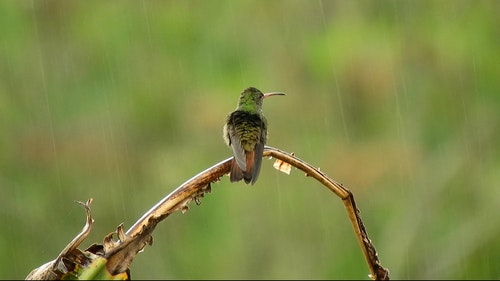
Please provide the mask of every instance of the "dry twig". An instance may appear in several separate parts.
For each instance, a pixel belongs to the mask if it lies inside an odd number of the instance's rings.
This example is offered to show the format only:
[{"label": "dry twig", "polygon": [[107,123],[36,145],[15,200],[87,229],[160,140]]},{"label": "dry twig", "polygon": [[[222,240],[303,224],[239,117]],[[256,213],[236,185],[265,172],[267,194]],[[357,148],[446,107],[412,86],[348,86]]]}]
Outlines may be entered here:
[{"label": "dry twig", "polygon": [[[283,162],[287,163],[303,171],[309,176],[315,179],[325,186],[341,198],[344,205],[370,271],[370,278],[376,280],[389,280],[389,271],[382,266],[378,258],[376,250],[374,246],[369,238],[359,213],[352,193],[341,184],[331,179],[322,172],[305,162],[291,154],[282,151],[272,147],[266,146],[262,156],[267,157],[272,157],[281,161],[274,166],[287,173],[287,166],[283,167]],[[210,192],[211,188],[211,183],[217,181],[230,171],[230,162],[232,157],[217,164],[198,174],[184,183],[164,198],[152,208],[131,227],[125,234],[132,238],[138,235],[142,235],[146,232],[150,234],[158,223],[172,213],[178,210],[187,211],[189,202],[193,200],[199,205],[199,199],[206,192]]]},{"label": "dry twig", "polygon": [[[223,176],[229,173],[232,158],[228,158],[191,178],[165,197],[138,220],[128,231],[124,232],[123,226],[119,225],[116,230],[105,237],[102,245],[94,244],[84,251],[76,249],[89,234],[93,221],[90,215],[90,200],[84,205],[87,212],[87,222],[82,232],[75,237],[54,261],[48,263],[32,271],[26,279],[46,279],[55,280],[65,278],[75,279],[89,277],[107,279],[129,279],[129,266],[137,254],[147,245],[152,245],[152,233],[158,223],[177,210],[187,211],[189,203],[194,200],[198,205],[205,192],[211,192],[211,183],[218,181]],[[368,236],[355,203],[352,193],[341,184],[331,179],[322,172],[291,154],[266,146],[263,153],[263,157],[272,157],[277,159],[274,164],[275,168],[288,174],[293,166],[305,172],[307,176],[314,178],[341,198],[370,271],[369,278],[376,280],[389,280],[388,270],[381,265],[374,246]],[[118,237],[116,241],[112,238],[116,235]]]}]

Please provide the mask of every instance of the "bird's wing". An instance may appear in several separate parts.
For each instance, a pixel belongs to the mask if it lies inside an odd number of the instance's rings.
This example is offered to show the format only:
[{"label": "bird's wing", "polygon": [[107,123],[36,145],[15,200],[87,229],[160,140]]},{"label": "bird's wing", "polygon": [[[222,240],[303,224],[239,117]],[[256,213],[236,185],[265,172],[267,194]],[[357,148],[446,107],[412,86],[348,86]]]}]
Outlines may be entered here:
[{"label": "bird's wing", "polygon": [[255,183],[260,173],[261,164],[262,162],[262,158],[264,147],[264,143],[262,142],[258,142],[255,147],[254,152],[253,150],[254,155],[253,157],[254,161],[251,173],[252,173],[252,177],[251,184]]},{"label": "bird's wing", "polygon": [[241,169],[241,170],[246,171],[246,159],[245,152],[242,146],[240,138],[235,132],[234,128],[229,128],[228,133],[230,141],[230,143],[233,153],[236,162]]}]

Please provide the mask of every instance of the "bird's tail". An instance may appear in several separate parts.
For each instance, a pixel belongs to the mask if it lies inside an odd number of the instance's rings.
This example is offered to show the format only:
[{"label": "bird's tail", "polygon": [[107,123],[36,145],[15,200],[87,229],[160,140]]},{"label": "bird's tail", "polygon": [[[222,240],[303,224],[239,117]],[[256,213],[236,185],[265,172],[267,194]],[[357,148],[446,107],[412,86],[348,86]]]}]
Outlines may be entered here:
[{"label": "bird's tail", "polygon": [[245,183],[250,183],[252,179],[252,174],[244,171],[240,168],[234,158],[231,162],[231,166],[230,179],[231,182],[237,182],[243,179],[244,179]]}]

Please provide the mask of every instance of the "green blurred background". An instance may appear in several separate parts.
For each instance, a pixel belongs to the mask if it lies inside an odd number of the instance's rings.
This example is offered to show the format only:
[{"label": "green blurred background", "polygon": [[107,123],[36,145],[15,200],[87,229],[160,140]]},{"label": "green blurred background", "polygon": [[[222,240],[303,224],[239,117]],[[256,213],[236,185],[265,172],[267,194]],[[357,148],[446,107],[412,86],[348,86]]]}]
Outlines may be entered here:
[{"label": "green blurred background", "polygon": [[[149,208],[193,175],[232,155],[222,140],[222,127],[227,114],[235,108],[240,91],[251,85],[265,91],[284,91],[287,95],[266,100],[263,110],[269,122],[269,145],[290,152],[320,169],[352,191],[383,266],[388,268],[393,279],[500,279],[500,151],[499,147],[500,127],[500,1],[23,1],[5,0],[0,2],[0,223],[0,279],[22,279],[33,269],[54,258],[84,225],[84,210],[73,201],[93,198],[94,229],[82,249],[101,240],[121,222],[128,228]],[[155,243],[137,256],[130,269],[133,279],[368,279],[368,270],[342,204],[335,195],[296,169],[289,176],[272,169],[272,160],[265,160],[256,185],[230,184],[227,177],[212,186],[212,191],[186,213],[177,212],[160,224],[153,235]]]}]

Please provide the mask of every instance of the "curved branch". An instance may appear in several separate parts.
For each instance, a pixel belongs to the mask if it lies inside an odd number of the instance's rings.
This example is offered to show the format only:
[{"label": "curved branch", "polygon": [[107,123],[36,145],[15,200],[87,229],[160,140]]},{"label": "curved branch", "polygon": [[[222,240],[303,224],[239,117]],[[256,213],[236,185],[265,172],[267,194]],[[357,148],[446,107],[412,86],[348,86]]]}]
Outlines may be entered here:
[{"label": "curved branch", "polygon": [[341,184],[331,179],[325,174],[312,166],[293,155],[271,147],[266,147],[263,156],[271,156],[280,160],[288,163],[305,172],[307,176],[313,177],[342,199],[359,244],[360,244],[363,254],[370,270],[369,278],[376,280],[389,280],[389,271],[381,265],[375,248],[368,236],[360,215],[359,210],[356,206],[353,194]]},{"label": "curved branch", "polygon": [[[189,203],[193,200],[198,204],[200,197],[203,197],[204,193],[211,191],[211,183],[217,181],[230,171],[230,165],[232,157],[218,163],[193,177],[181,185],[169,194],[154,206],[139,219],[125,234],[131,238],[146,239],[150,239],[150,235],[158,223],[177,210],[186,211]],[[263,157],[273,157],[289,164],[305,172],[307,176],[311,176],[329,189],[342,199],[358,241],[370,271],[370,278],[376,280],[389,280],[389,271],[382,266],[378,258],[376,250],[369,238],[355,203],[353,194],[341,184],[331,179],[318,169],[303,161],[293,155],[272,147],[266,146],[263,153]]]}]

